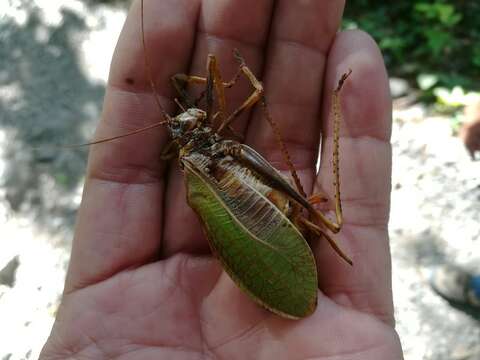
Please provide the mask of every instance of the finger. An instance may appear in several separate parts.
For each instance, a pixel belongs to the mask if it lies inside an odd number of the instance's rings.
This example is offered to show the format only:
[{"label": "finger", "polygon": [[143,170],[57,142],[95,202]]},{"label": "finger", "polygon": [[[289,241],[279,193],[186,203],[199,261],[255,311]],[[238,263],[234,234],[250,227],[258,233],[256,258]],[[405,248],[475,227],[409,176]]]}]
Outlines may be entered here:
[{"label": "finger", "polygon": [[[81,208],[78,216],[66,291],[84,286],[107,277],[122,269],[140,264],[155,256],[161,237],[161,228],[163,193],[163,168],[159,161],[161,149],[166,140],[166,130],[154,130],[92,147],[89,159],[86,183]],[[110,137],[160,121],[162,117],[149,84],[149,78],[145,66],[145,54],[142,46],[140,1],[137,0],[132,6],[119,39],[112,62],[101,121],[97,131],[97,138]],[[193,42],[197,17],[198,3],[190,0],[164,0],[160,1],[145,1],[145,35],[153,79],[157,84],[161,99],[166,107],[170,95],[168,79],[173,72],[185,71]]]},{"label": "finger", "polygon": [[[307,192],[311,191],[318,149],[320,128],[319,113],[323,78],[326,62],[326,55],[340,23],[345,1],[300,1],[280,0],[276,6],[269,42],[269,46],[264,74],[265,92],[273,120],[278,124],[280,131]],[[258,108],[248,126],[247,142],[260,152],[278,169],[287,170],[280,148],[272,131],[261,110]]]},{"label": "finger", "polygon": [[[263,51],[264,43],[268,33],[273,2],[269,0],[228,1],[204,0],[202,4],[190,74],[206,76],[206,62],[208,54],[214,54],[217,58],[223,78],[228,81],[237,71],[238,65],[233,56],[233,49],[237,48],[245,58],[252,70],[258,74],[263,62]],[[180,251],[194,253],[209,252],[208,244],[199,231],[199,221],[193,212],[186,203],[186,195],[183,175],[175,165],[168,179],[169,185],[166,203],[170,205],[166,217],[165,240],[163,244],[162,252],[165,257]],[[243,78],[232,88],[227,90],[227,113],[231,112],[243,102],[252,91],[251,85]],[[243,132],[249,112],[235,122],[234,126],[239,133]],[[193,93],[197,95],[205,87],[192,87]]]},{"label": "finger", "polygon": [[[333,195],[332,144],[333,122],[329,114],[331,107],[331,94],[342,74],[350,68],[353,72],[346,82],[341,93],[341,104],[343,119],[340,129],[340,170],[341,196],[344,213],[344,225],[336,238],[349,255],[353,258],[354,268],[348,266],[337,257],[324,241],[320,241],[315,250],[319,268],[319,286],[326,294],[339,302],[347,304],[359,310],[373,313],[386,321],[393,321],[391,287],[390,260],[387,229],[389,209],[391,166],[391,147],[389,142],[391,129],[391,101],[388,86],[388,79],[381,54],[373,40],[363,32],[349,31],[338,34],[332,46],[327,65],[323,114],[324,134],[320,171],[316,181],[317,189]],[[333,206],[333,198],[329,206]]]}]

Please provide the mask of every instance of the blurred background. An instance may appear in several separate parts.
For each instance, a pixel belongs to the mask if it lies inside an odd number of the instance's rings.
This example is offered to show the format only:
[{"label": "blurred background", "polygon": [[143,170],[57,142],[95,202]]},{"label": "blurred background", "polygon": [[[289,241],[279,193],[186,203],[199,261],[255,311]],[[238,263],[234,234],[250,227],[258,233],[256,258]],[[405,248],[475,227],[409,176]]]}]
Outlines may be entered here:
[{"label": "blurred background", "polygon": [[[397,324],[406,359],[439,360],[480,360],[480,315],[451,305],[431,291],[428,280],[433,269],[439,265],[452,263],[472,271],[480,271],[480,163],[471,157],[480,146],[480,115],[480,28],[478,24],[480,2],[444,0],[385,2],[374,0],[350,0],[347,4],[343,27],[347,29],[360,28],[370,33],[380,45],[389,71],[393,104],[393,187],[390,231],[393,262],[393,285]],[[49,333],[59,303],[68,262],[75,216],[81,197],[87,149],[65,150],[44,146],[50,144],[74,144],[90,140],[99,117],[110,60],[129,5],[130,0],[1,0],[0,12],[0,360],[36,359]]]}]

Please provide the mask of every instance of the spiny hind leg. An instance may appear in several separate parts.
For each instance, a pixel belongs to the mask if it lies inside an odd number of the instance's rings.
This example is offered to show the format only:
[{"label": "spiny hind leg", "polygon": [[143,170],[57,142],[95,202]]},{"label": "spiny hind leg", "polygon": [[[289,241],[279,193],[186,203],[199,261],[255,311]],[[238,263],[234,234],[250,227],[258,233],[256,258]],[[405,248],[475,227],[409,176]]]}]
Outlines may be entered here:
[{"label": "spiny hind leg", "polygon": [[337,86],[332,95],[332,104],[334,120],[333,143],[333,172],[334,178],[335,200],[335,210],[336,222],[333,221],[324,216],[319,217],[322,223],[335,233],[339,232],[343,224],[343,215],[340,194],[339,156],[339,133],[340,123],[342,119],[340,100],[340,92],[347,78],[351,74],[352,70],[347,71],[349,72],[343,74],[340,79]]}]

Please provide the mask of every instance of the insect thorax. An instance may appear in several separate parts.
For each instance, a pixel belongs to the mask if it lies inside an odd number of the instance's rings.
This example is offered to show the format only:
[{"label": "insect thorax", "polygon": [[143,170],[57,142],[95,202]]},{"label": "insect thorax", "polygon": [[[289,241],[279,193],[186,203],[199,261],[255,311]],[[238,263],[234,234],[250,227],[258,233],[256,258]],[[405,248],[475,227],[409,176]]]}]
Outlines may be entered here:
[{"label": "insect thorax", "polygon": [[181,113],[169,121],[168,126],[170,132],[173,139],[180,139],[186,136],[194,130],[198,128],[205,127],[205,121],[207,117],[206,112],[200,109],[195,108],[191,108],[186,111]]}]

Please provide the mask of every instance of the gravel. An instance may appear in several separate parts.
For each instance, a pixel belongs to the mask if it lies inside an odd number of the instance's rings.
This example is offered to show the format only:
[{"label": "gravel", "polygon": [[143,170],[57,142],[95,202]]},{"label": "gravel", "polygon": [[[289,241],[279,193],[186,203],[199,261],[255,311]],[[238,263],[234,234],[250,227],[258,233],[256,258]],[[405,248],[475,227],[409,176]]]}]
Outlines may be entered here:
[{"label": "gravel", "polygon": [[449,118],[428,116],[423,106],[415,105],[403,110],[394,111],[393,152],[392,206],[390,228],[393,263],[393,287],[396,309],[397,329],[401,337],[406,359],[473,359],[480,359],[478,315],[469,315],[462,311],[454,308],[431,291],[428,280],[436,266],[452,263],[474,272],[480,270],[480,250],[478,241],[480,234],[480,208],[478,204],[480,197],[480,162],[472,162],[460,139],[453,135]]}]

